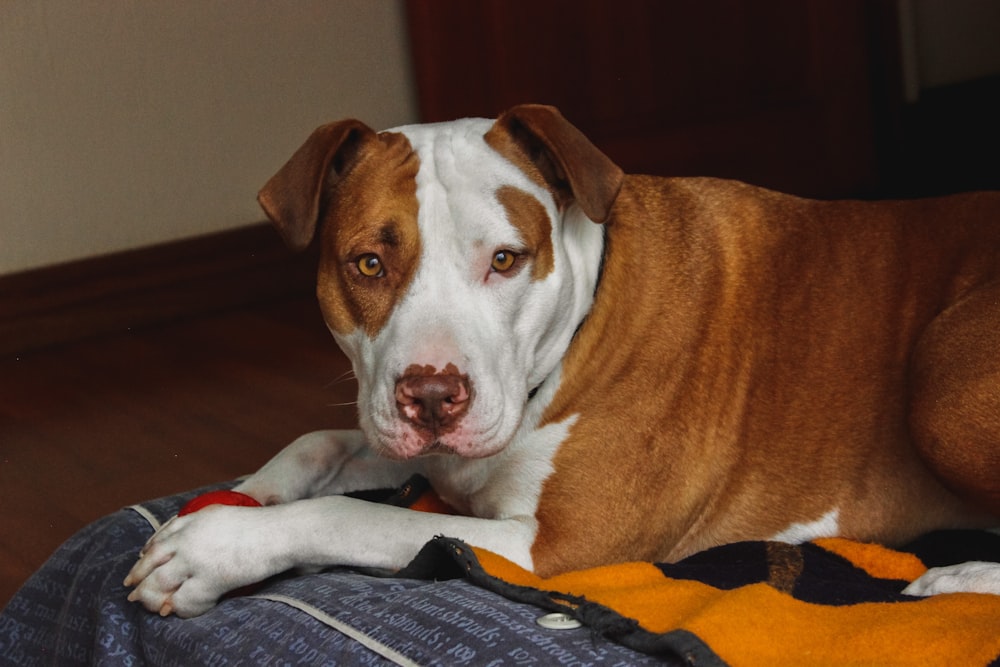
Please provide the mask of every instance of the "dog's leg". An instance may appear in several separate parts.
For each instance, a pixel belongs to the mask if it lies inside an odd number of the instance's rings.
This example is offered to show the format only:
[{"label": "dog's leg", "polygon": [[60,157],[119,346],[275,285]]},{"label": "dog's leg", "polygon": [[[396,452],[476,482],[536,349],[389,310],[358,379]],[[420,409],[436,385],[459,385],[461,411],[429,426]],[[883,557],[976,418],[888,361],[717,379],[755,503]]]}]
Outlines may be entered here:
[{"label": "dog's leg", "polygon": [[407,564],[427,541],[440,534],[457,537],[500,554],[530,569],[530,550],[536,529],[533,516],[490,519],[441,515],[370,503],[345,496],[327,496],[261,508],[214,506],[189,515],[172,519],[151,539],[125,581],[125,586],[135,586],[128,599],[141,602],[149,611],[188,617],[206,612],[226,592],[296,567],[348,565],[397,569]]},{"label": "dog's leg", "polygon": [[993,283],[974,290],[932,322],[919,342],[913,359],[911,425],[914,441],[920,453],[943,482],[955,493],[990,513],[1000,517],[1000,283]]},{"label": "dog's leg", "polygon": [[490,519],[444,516],[375,504],[334,494],[355,490],[396,487],[421,468],[418,461],[399,461],[379,457],[368,448],[360,431],[322,431],[304,435],[285,448],[255,474],[235,488],[268,506],[261,508],[211,506],[189,515],[172,518],[148,541],[124,583],[135,588],[128,597],[152,611],[189,617],[208,611],[223,593],[293,568],[349,565],[397,569],[407,564],[425,543],[440,533],[460,537],[531,567],[530,547],[536,530],[533,517]]},{"label": "dog's leg", "polygon": [[249,495],[265,505],[280,504],[302,499],[354,491],[398,487],[418,469],[414,464],[379,457],[369,449],[361,432],[356,430],[320,431],[304,435],[287,446],[257,472],[233,489]]},{"label": "dog's leg", "polygon": [[932,568],[905,588],[904,593],[917,596],[927,596],[945,593],[967,592],[986,593],[1000,595],[1000,564],[991,562],[970,561],[949,566]]},{"label": "dog's leg", "polygon": [[[914,441],[920,453],[943,482],[956,494],[1000,518],[1000,352],[1000,284],[992,284],[975,290],[940,315],[926,330],[915,351],[912,369],[911,425]],[[919,595],[958,592],[1000,593],[1000,563],[967,562],[944,567],[932,568],[905,589],[906,594]]]}]

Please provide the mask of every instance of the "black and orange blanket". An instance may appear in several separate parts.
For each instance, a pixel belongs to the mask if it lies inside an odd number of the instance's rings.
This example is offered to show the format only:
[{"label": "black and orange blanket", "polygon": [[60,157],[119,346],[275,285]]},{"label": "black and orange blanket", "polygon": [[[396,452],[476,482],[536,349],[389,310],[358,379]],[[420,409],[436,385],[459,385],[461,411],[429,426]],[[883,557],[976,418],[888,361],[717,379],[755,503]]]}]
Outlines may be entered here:
[{"label": "black and orange blanket", "polygon": [[[1000,596],[983,594],[951,594],[923,597],[902,594],[904,588],[931,568],[971,561],[1000,562],[1000,535],[985,531],[952,530],[934,532],[899,550],[838,538],[822,539],[799,545],[765,541],[743,542],[713,548],[676,563],[631,562],[541,578],[492,552],[444,536],[428,544],[401,576],[445,578],[460,577],[506,597],[570,615],[591,628],[594,633],[644,653],[672,658],[698,665],[775,665],[779,664],[864,665],[1000,665]],[[426,511],[448,511],[424,479],[416,476],[386,501]]]},{"label": "black and orange blanket", "polygon": [[980,531],[943,531],[929,535],[901,551],[840,539],[824,539],[800,545],[771,542],[744,542],[711,549],[674,564],[628,563],[578,571],[542,579],[499,556],[453,539],[440,538],[429,544],[401,576],[460,577],[512,599],[567,613],[583,622],[597,634],[648,654],[676,657],[695,665],[895,665],[1000,665],[1000,596],[977,594],[949,594],[923,598],[904,595],[902,589],[932,566],[972,560],[999,560],[1000,536]]}]

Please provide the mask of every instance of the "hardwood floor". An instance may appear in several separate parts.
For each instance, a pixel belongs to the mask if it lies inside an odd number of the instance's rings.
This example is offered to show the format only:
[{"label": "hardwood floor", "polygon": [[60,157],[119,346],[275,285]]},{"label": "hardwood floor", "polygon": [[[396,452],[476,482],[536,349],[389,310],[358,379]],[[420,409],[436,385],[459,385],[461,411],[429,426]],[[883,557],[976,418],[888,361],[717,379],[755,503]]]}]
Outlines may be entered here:
[{"label": "hardwood floor", "polygon": [[105,336],[13,356],[0,356],[0,607],[60,543],[88,522],[130,504],[252,472],[292,439],[312,429],[354,427],[354,383],[349,374],[349,365],[326,330],[313,299],[305,296],[139,331]]}]

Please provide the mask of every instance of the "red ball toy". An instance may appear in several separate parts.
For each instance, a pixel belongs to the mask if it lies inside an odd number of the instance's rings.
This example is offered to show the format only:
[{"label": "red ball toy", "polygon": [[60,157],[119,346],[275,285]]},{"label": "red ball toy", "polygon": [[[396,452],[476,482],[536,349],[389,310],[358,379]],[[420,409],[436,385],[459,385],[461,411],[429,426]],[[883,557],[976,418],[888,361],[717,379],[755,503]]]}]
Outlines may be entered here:
[{"label": "red ball toy", "polygon": [[196,512],[208,506],[217,504],[234,506],[257,507],[261,507],[261,503],[250,496],[239,492],[228,490],[218,490],[205,493],[194,498],[184,505],[178,513],[178,516],[182,516]]}]

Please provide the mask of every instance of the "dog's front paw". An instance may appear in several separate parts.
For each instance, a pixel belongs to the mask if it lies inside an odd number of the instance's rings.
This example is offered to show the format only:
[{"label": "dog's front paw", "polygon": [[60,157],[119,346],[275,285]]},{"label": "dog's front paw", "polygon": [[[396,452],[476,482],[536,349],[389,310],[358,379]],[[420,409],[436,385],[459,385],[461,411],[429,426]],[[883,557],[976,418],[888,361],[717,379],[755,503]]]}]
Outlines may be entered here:
[{"label": "dog's front paw", "polygon": [[200,615],[213,607],[222,595],[241,586],[258,582],[281,570],[276,561],[268,539],[260,539],[268,533],[261,521],[260,509],[236,507],[213,506],[190,515],[173,518],[150,538],[124,582],[125,586],[134,588],[127,598],[131,601],[140,601],[147,610],[166,616],[172,613],[184,618]]},{"label": "dog's front paw", "polygon": [[923,596],[961,592],[1000,594],[1000,563],[975,561],[970,561],[948,566],[931,568],[923,575],[906,587],[903,592],[910,595]]}]

